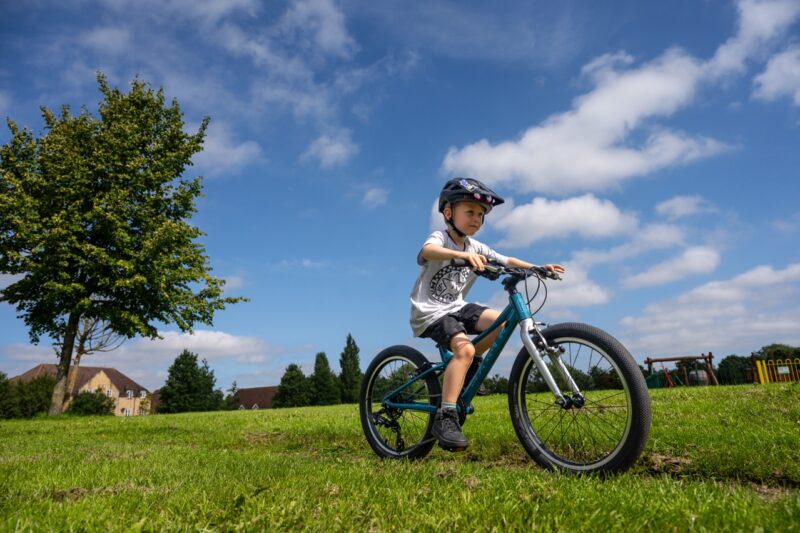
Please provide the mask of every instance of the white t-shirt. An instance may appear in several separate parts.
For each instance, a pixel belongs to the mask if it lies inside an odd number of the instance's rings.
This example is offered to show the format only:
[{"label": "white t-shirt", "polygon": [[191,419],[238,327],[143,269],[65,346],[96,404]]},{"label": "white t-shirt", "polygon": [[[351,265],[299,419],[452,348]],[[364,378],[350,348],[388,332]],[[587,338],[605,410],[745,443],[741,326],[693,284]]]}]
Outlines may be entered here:
[{"label": "white t-shirt", "polygon": [[[450,260],[438,261],[429,261],[423,258],[420,251],[416,260],[422,268],[411,293],[411,327],[415,336],[419,336],[432,324],[444,316],[457,310],[466,305],[464,298],[478,277],[469,266],[455,267],[450,264]],[[486,245],[466,236],[464,249],[460,248],[444,230],[432,232],[423,245],[434,244],[453,250],[474,252],[482,255],[488,259],[506,265],[509,258],[496,252]]]}]

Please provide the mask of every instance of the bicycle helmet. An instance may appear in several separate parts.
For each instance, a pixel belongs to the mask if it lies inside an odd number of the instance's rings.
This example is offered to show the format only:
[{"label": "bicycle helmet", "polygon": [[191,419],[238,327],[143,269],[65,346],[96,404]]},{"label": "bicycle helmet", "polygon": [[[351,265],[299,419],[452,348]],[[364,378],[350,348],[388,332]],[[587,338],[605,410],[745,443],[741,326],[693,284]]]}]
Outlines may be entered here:
[{"label": "bicycle helmet", "polygon": [[469,178],[455,178],[448,181],[444,186],[440,194],[438,210],[442,214],[446,204],[454,204],[460,201],[472,201],[482,204],[486,210],[485,214],[490,212],[493,207],[504,203],[504,199],[481,182],[477,180]]},{"label": "bicycle helmet", "polygon": [[[459,201],[472,201],[481,204],[485,209],[484,215],[490,212],[493,207],[504,203],[504,199],[498,195],[484,184],[478,180],[467,178],[455,178],[448,181],[444,186],[440,194],[439,199],[438,209],[440,213],[444,213],[444,208],[448,203],[452,206]],[[446,223],[462,238],[467,235],[456,227],[451,217],[446,219]]]}]

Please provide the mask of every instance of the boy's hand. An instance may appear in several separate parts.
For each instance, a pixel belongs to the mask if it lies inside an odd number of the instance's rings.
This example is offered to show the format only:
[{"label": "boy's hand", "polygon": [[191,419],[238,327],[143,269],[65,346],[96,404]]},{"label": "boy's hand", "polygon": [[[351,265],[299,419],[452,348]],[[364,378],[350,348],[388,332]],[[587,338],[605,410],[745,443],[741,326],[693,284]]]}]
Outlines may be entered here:
[{"label": "boy's hand", "polygon": [[542,266],[552,272],[561,273],[565,273],[566,271],[564,267],[562,265],[558,264],[547,264]]},{"label": "boy's hand", "polygon": [[468,261],[472,268],[479,271],[483,271],[485,266],[487,262],[486,258],[482,255],[474,252],[462,252],[460,258]]}]

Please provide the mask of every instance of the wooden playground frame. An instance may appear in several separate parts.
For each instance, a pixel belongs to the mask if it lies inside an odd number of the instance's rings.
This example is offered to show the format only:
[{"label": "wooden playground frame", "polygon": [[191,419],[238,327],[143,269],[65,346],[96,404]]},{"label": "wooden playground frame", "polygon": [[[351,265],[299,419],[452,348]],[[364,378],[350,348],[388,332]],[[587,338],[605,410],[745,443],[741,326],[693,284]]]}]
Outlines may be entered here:
[{"label": "wooden playground frame", "polygon": [[[648,375],[652,375],[653,371],[653,363],[664,363],[668,362],[687,361],[703,361],[709,378],[709,385],[719,385],[717,377],[713,369],[713,355],[710,351],[708,354],[702,354],[699,356],[684,356],[664,358],[652,358],[648,357],[644,361],[648,366]],[[687,368],[683,366],[684,378],[684,382],[687,386],[690,383]],[[665,374],[670,387],[674,386],[668,372],[664,369]]]}]

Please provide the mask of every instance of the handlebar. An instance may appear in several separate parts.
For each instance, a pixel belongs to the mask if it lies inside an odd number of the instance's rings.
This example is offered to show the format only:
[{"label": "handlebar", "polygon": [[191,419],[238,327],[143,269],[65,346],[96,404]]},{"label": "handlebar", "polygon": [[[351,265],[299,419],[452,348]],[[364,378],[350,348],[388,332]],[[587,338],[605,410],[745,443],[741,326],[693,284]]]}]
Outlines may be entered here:
[{"label": "handlebar", "polygon": [[[489,261],[485,266],[483,271],[474,270],[477,275],[491,279],[496,279],[502,275],[513,275],[522,278],[529,277],[531,272],[541,278],[548,278],[554,280],[562,280],[561,276],[557,273],[549,270],[541,266],[536,265],[530,268],[511,268],[495,262]],[[466,266],[471,267],[470,263],[463,259],[452,259],[449,263],[453,266],[461,267]]]}]

